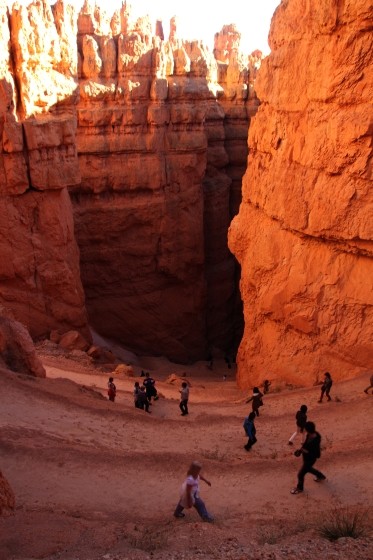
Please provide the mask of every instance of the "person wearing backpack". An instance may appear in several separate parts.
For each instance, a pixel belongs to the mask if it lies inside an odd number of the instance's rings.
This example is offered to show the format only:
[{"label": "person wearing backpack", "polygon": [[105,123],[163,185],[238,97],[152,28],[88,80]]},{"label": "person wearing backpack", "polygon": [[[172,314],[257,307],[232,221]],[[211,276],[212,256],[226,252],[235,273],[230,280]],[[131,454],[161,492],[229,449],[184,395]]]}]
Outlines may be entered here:
[{"label": "person wearing backpack", "polygon": [[320,482],[326,479],[326,476],[320,471],[314,468],[314,465],[321,455],[321,435],[316,430],[315,423],[307,421],[305,425],[305,428],[307,435],[302,447],[294,452],[294,455],[298,457],[302,455],[303,459],[303,465],[298,473],[298,483],[296,487],[291,490],[291,494],[298,494],[303,492],[304,486],[304,479],[306,474],[310,473],[315,476],[314,481]]},{"label": "person wearing backpack", "polygon": [[147,397],[149,404],[151,404],[151,400],[152,396],[156,401],[158,398],[157,390],[155,387],[155,380],[151,377],[150,376],[148,372],[146,372],[145,375],[145,379],[143,382],[144,387],[145,387]]},{"label": "person wearing backpack", "polygon": [[243,425],[245,432],[248,438],[248,442],[247,443],[244,447],[248,452],[257,441],[256,434],[256,430],[254,422],[256,416],[255,412],[251,412],[247,417],[245,417]]},{"label": "person wearing backpack", "polygon": [[263,400],[262,399],[263,395],[260,391],[258,387],[254,387],[252,396],[246,400],[246,403],[252,402],[252,411],[256,414],[254,415],[259,416],[259,408],[264,405],[263,404]]},{"label": "person wearing backpack", "polygon": [[303,434],[306,422],[307,422],[307,406],[302,404],[300,408],[297,412],[295,417],[296,419],[296,430],[293,434],[289,439],[288,444],[292,446],[295,439],[298,434]]}]

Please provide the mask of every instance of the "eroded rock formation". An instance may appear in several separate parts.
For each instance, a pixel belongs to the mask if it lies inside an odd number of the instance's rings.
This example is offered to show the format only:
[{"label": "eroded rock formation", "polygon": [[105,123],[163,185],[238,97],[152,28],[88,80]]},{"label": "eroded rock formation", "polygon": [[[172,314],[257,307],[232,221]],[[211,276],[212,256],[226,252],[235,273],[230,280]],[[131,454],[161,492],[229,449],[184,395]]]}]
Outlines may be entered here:
[{"label": "eroded rock formation", "polygon": [[42,364],[36,354],[34,345],[30,335],[26,328],[20,323],[14,320],[11,313],[0,306],[0,365],[12,371],[38,377],[45,377],[46,373]]},{"label": "eroded rock formation", "polygon": [[250,154],[247,172],[243,182],[243,202],[230,230],[230,245],[242,267],[241,291],[244,303],[245,330],[238,357],[240,386],[248,386],[266,378],[282,378],[299,384],[315,382],[328,369],[337,380],[373,366],[373,228],[372,149],[373,45],[371,1],[342,2],[324,1],[322,9],[297,0],[288,0],[280,5],[275,14],[270,33],[271,55],[264,61],[255,86],[261,106],[250,128],[249,138]]},{"label": "eroded rock formation", "polygon": [[15,506],[15,497],[13,491],[8,482],[0,470],[0,515],[5,515],[9,510],[14,510]]},{"label": "eroded rock formation", "polygon": [[[1,173],[0,194],[0,301],[12,310],[16,318],[28,327],[33,337],[45,336],[53,327],[65,330],[72,327],[80,329],[89,337],[79,267],[79,255],[75,238],[71,202],[66,188],[80,181],[80,176],[75,141],[76,118],[67,108],[61,113],[51,114],[44,110],[62,103],[77,87],[73,80],[64,77],[59,70],[61,62],[58,37],[48,5],[37,2],[29,7],[15,7],[10,17],[4,3],[0,5],[1,42],[0,49],[0,166]],[[35,118],[35,113],[40,113],[39,118]]]},{"label": "eroded rock formation", "polygon": [[[227,26],[216,37],[216,45],[224,49],[224,60],[218,62],[202,43],[178,40],[176,19],[172,20],[169,40],[164,42],[162,25],[158,21],[155,36],[147,16],[135,21],[126,2],[111,18],[87,0],[79,13],[60,0],[51,8],[45,0],[36,0],[28,7],[13,6],[8,23],[6,8],[2,8],[2,26],[9,31],[2,54],[2,114],[3,145],[2,160],[9,170],[3,194],[10,210],[6,212],[9,225],[2,231],[4,252],[9,251],[8,230],[14,228],[14,244],[4,272],[0,298],[13,307],[18,318],[28,325],[33,336],[40,336],[53,329],[63,332],[72,328],[87,336],[83,293],[79,278],[77,243],[80,250],[80,269],[90,322],[97,331],[141,352],[160,353],[181,361],[205,357],[207,347],[214,346],[226,350],[235,342],[233,325],[237,309],[236,264],[227,248],[226,233],[231,217],[238,210],[240,185],[247,159],[247,133],[250,116],[258,107],[249,72],[251,61],[238,52],[239,32]],[[68,191],[73,203],[73,223]]]}]

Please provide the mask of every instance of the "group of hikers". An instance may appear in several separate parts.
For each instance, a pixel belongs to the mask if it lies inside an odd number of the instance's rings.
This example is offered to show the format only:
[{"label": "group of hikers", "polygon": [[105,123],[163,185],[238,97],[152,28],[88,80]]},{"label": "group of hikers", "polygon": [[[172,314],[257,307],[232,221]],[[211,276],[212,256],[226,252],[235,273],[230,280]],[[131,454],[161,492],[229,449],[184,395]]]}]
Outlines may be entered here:
[{"label": "group of hikers", "polygon": [[[142,376],[145,377],[141,386],[137,380],[134,384],[133,395],[135,408],[138,408],[144,410],[148,413],[150,413],[149,407],[152,405],[152,398],[155,400],[159,399],[157,390],[155,386],[155,380],[150,376],[149,372],[142,372]],[[180,400],[179,407],[181,411],[181,416],[185,416],[189,414],[188,406],[189,394],[189,388],[188,383],[184,381],[181,385],[181,389],[179,390],[180,396]],[[109,377],[108,384],[108,398],[111,402],[115,402],[116,394],[116,386],[114,383],[113,377]]]},{"label": "group of hikers", "polygon": [[[307,415],[308,408],[306,404],[302,404],[295,415],[296,431],[289,437],[288,444],[292,446],[297,437],[301,436],[301,446],[293,452],[296,457],[302,457],[302,465],[297,474],[297,485],[289,491],[293,495],[302,493],[304,489],[304,480],[307,473],[313,474],[315,483],[327,480],[325,474],[313,467],[321,455],[321,435],[316,429],[315,423],[308,420]],[[201,480],[211,487],[211,482],[201,475],[202,465],[195,460],[190,466],[187,472],[187,476],[181,487],[179,500],[174,513],[175,518],[181,518],[185,517],[184,509],[195,508],[202,519],[209,522],[213,521],[213,516],[208,512],[205,504],[199,494],[199,484]],[[261,415],[259,411],[263,404],[263,396],[270,391],[271,381],[265,380],[261,390],[254,386],[252,394],[245,402],[252,403],[252,411],[245,417],[243,425],[248,440],[244,447],[248,452],[257,441],[256,434],[255,419]],[[142,384],[135,382],[133,395],[135,407],[149,412],[152,398],[157,399],[158,395],[154,379],[147,373],[142,373],[145,378]],[[181,383],[179,408],[182,416],[188,415],[189,384],[185,381]],[[330,394],[333,382],[330,372],[326,372],[321,387],[321,392],[318,403],[322,403],[325,395],[328,402],[332,400]],[[116,394],[116,388],[111,376],[108,383],[108,399],[114,402]],[[370,376],[370,385],[363,391],[367,394],[373,387],[373,375]]]},{"label": "group of hikers", "polygon": [[[135,382],[133,391],[134,403],[135,407],[144,410],[148,413],[150,413],[149,406],[153,405],[152,404],[151,399],[158,400],[158,394],[157,390],[155,386],[155,381],[148,372],[141,372],[144,379],[141,386],[139,382]],[[114,402],[116,397],[116,386],[113,381],[113,377],[110,377],[108,383],[108,397],[110,401]]]},{"label": "group of hikers", "polygon": [[[307,419],[308,406],[304,403],[295,414],[296,430],[289,438],[288,443],[291,447],[299,434],[301,437],[301,445],[294,453],[295,456],[303,458],[303,463],[298,473],[298,485],[291,490],[291,494],[298,494],[303,492],[305,475],[309,473],[313,474],[317,483],[326,480],[326,476],[320,471],[314,468],[315,463],[321,456],[321,436],[316,430],[315,423]],[[263,392],[262,394],[258,387],[254,387],[253,394],[246,402],[252,402],[252,411],[249,415],[245,417],[243,425],[248,441],[244,447],[248,452],[257,441],[256,434],[255,419],[259,414],[259,408],[263,405],[263,393],[267,392],[269,388],[267,380],[263,386]],[[324,395],[329,403],[332,400],[330,394],[333,382],[330,372],[326,372],[321,387],[321,394],[318,403],[322,403]],[[370,385],[363,391],[366,393],[373,388],[373,375],[370,376]]]}]

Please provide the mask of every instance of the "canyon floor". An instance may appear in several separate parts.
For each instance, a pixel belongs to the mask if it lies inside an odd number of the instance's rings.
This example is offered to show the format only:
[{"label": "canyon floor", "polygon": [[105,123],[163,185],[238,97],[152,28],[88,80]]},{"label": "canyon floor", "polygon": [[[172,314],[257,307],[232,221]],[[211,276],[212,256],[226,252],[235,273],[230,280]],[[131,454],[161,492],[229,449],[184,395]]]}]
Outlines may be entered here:
[{"label": "canyon floor", "polygon": [[[6,560],[46,559],[57,560],[234,559],[372,559],[373,540],[368,528],[372,518],[373,471],[372,467],[373,397],[362,392],[368,384],[368,375],[333,384],[333,402],[318,404],[319,387],[298,388],[273,385],[256,422],[258,442],[249,454],[242,448],[246,441],[241,422],[251,406],[244,403],[247,394],[236,387],[233,369],[228,370],[224,361],[216,362],[211,372],[203,362],[190,366],[178,366],[162,359],[141,358],[134,368],[135,377],[116,376],[118,395],[115,403],[108,402],[106,395],[108,372],[78,356],[68,357],[40,348],[39,353],[47,372],[47,379],[37,379],[4,371],[0,374],[1,400],[0,467],[15,492],[17,505],[14,513],[0,519],[0,558]],[[314,421],[323,438],[323,454],[317,465],[327,476],[326,483],[318,484],[307,474],[304,494],[290,495],[302,459],[296,458],[287,442],[294,429],[294,414],[303,402],[309,406],[309,419]],[[211,488],[201,482],[201,495],[215,519],[214,523],[202,523],[194,509],[187,511],[184,520],[172,516],[187,468],[192,460],[201,460]],[[359,539],[344,538],[331,542],[319,536],[318,530],[330,512],[342,509],[351,515],[355,512],[363,513],[369,532]],[[161,397],[151,408],[151,415],[133,407],[132,388],[141,368],[155,376]],[[182,418],[178,405],[180,382],[171,384],[166,381],[171,373],[186,377],[190,384],[190,415]]]}]

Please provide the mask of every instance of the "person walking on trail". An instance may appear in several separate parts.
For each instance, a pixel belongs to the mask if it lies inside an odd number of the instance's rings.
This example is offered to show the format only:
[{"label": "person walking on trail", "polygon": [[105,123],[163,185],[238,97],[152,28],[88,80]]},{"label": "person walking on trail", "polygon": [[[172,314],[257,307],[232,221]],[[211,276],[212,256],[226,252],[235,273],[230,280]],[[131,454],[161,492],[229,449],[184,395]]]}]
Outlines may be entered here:
[{"label": "person walking on trail", "polygon": [[263,393],[266,394],[269,392],[271,384],[271,381],[267,379],[263,381]]},{"label": "person walking on trail", "polygon": [[145,388],[147,397],[148,398],[148,402],[151,403],[151,398],[154,397],[154,401],[158,399],[157,391],[155,387],[155,381],[150,375],[147,371],[144,378],[143,384]]},{"label": "person walking on trail", "polygon": [[180,400],[179,407],[181,411],[181,415],[184,416],[189,414],[188,409],[189,389],[188,385],[186,382],[182,382],[182,387],[180,391]]},{"label": "person walking on trail", "polygon": [[247,417],[245,417],[243,425],[245,432],[248,438],[248,442],[247,443],[244,447],[248,452],[257,441],[256,434],[256,430],[254,422],[256,416],[255,412],[251,412]]},{"label": "person walking on trail", "polygon": [[303,464],[298,473],[298,483],[296,487],[291,490],[291,494],[298,494],[303,492],[304,486],[304,479],[306,474],[310,473],[315,476],[314,480],[317,482],[325,481],[326,477],[322,472],[314,468],[314,465],[321,455],[321,435],[316,430],[315,423],[307,421],[305,427],[307,435],[302,447],[294,452],[294,455],[298,457],[302,455],[303,459]]},{"label": "person walking on trail", "polygon": [[246,403],[252,402],[252,411],[257,415],[255,416],[259,416],[259,408],[264,405],[263,404],[263,400],[262,399],[263,395],[258,388],[259,387],[254,387],[253,390],[253,394],[250,398],[246,400]]},{"label": "person walking on trail", "polygon": [[113,377],[110,377],[107,385],[108,387],[108,395],[109,401],[113,402],[115,401],[116,393],[116,387],[113,381]]},{"label": "person walking on trail", "polygon": [[295,417],[296,419],[296,430],[293,434],[289,439],[288,443],[289,445],[293,445],[294,441],[298,434],[302,434],[304,433],[305,425],[307,421],[307,406],[303,404],[297,412]]},{"label": "person walking on trail", "polygon": [[136,381],[134,385],[133,393],[134,401],[134,405],[136,408],[140,408],[139,405],[138,399],[140,392],[140,385],[138,381]]},{"label": "person walking on trail", "polygon": [[321,387],[321,393],[320,398],[318,402],[322,404],[323,397],[325,393],[328,402],[331,401],[330,392],[333,382],[331,375],[328,371],[324,375],[324,379],[323,383]]},{"label": "person walking on trail", "polygon": [[180,494],[180,499],[174,512],[174,517],[179,518],[186,517],[182,510],[194,507],[203,521],[211,522],[214,520],[212,515],[209,514],[204,503],[199,494],[199,484],[200,480],[204,481],[207,485],[211,487],[211,482],[201,475],[202,465],[195,460],[190,466],[187,473],[187,477],[181,487]]},{"label": "person walking on trail", "polygon": [[[368,391],[372,388],[373,390],[373,373],[370,377],[370,385],[365,389],[364,390],[365,393],[368,394]],[[372,389],[372,393],[373,395],[373,391]]]},{"label": "person walking on trail", "polygon": [[144,386],[140,386],[140,390],[137,396],[137,401],[135,405],[138,409],[144,410],[144,408],[147,413],[150,413],[149,406],[150,404],[148,400]]}]

